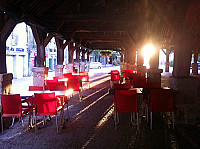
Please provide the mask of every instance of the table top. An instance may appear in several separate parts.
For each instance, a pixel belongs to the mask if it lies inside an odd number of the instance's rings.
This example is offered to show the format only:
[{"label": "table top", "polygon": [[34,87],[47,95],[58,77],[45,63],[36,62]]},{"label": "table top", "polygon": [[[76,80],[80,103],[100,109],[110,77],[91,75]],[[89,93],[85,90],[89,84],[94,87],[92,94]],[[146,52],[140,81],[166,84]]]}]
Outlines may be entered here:
[{"label": "table top", "polygon": [[25,93],[21,93],[20,96],[23,97],[30,97],[34,96],[35,93],[50,93],[55,92],[55,95],[58,96],[70,96],[68,95],[72,94],[73,90],[66,90],[62,91],[64,90],[58,91],[53,91],[46,90],[42,91],[28,91]]}]

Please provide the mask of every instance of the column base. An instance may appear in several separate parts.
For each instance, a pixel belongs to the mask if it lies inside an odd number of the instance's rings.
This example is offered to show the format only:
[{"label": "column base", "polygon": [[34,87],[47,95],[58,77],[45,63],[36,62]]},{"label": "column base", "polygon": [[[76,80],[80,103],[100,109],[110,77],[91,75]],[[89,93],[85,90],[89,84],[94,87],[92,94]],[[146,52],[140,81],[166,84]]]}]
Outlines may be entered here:
[{"label": "column base", "polygon": [[13,74],[11,73],[2,73],[4,74],[0,74],[0,94],[11,94],[12,92],[12,86]]},{"label": "column base", "polygon": [[75,66],[71,63],[66,65],[67,71],[67,73],[72,73],[73,71],[73,67]]},{"label": "column base", "polygon": [[199,92],[200,88],[199,83],[200,85],[200,79],[198,78],[193,77],[183,78],[179,78],[171,77],[169,78],[170,86],[173,90],[174,88],[174,97],[175,111],[176,123],[179,124],[183,124],[196,125],[199,121],[200,123],[200,96]]},{"label": "column base", "polygon": [[33,76],[33,85],[36,86],[43,86],[44,84],[44,80],[47,78],[48,74],[48,67],[34,67],[32,68]]},{"label": "column base", "polygon": [[55,76],[63,76],[63,71],[64,65],[55,65]]},{"label": "column base", "polygon": [[161,74],[163,71],[163,69],[149,68],[151,69],[147,69],[147,82],[161,82]]},{"label": "column base", "polygon": [[80,65],[80,70],[81,72],[85,71],[86,62],[85,64],[85,62],[81,62]]},{"label": "column base", "polygon": [[138,65],[137,68],[137,73],[143,75],[141,76],[146,76],[146,72],[147,72],[146,66]]},{"label": "column base", "polygon": [[192,63],[192,71],[193,75],[198,75],[198,63]]}]

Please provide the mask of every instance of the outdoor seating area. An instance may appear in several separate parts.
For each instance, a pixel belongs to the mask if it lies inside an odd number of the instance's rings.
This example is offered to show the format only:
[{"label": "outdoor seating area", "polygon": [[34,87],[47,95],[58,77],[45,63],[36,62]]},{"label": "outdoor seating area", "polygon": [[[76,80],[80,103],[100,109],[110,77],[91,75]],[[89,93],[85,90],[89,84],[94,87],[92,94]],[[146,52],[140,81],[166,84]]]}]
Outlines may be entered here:
[{"label": "outdoor seating area", "polygon": [[[12,145],[16,145],[21,148],[27,148],[31,146],[35,148],[40,148],[45,146],[45,148],[55,147],[62,148],[68,147],[77,148],[132,148],[161,148],[164,146],[171,149],[173,146],[184,147],[195,146],[188,140],[188,137],[196,143],[196,146],[200,145],[194,138],[198,138],[198,128],[194,134],[195,135],[188,135],[187,130],[194,130],[194,127],[190,128],[174,123],[168,122],[160,111],[165,112],[172,112],[173,109],[154,109],[154,100],[166,93],[152,93],[156,90],[167,90],[169,95],[164,100],[171,100],[171,89],[151,89],[152,94],[149,100],[153,100],[152,105],[147,105],[149,111],[153,112],[153,116],[149,118],[148,124],[145,114],[146,112],[146,104],[149,104],[145,100],[149,95],[144,94],[144,89],[138,88],[136,89],[131,87],[130,83],[114,83],[113,88],[116,92],[113,94],[109,94],[108,90],[110,89],[110,74],[99,74],[91,77],[90,80],[91,89],[85,88],[82,93],[84,99],[80,102],[78,93],[68,100],[67,99],[63,109],[63,96],[57,97],[63,91],[54,91],[54,94],[50,91],[38,91],[36,86],[34,96],[36,101],[34,106],[36,114],[34,114],[33,128],[28,127],[29,121],[29,114],[23,118],[24,126],[21,128],[21,123],[15,122],[13,129],[7,129],[0,135],[1,141],[1,147],[6,147],[11,148]],[[37,123],[37,127],[34,127],[34,123]],[[52,98],[49,100],[45,99],[47,98]],[[152,117],[152,125],[150,122]],[[162,87],[163,82],[161,82]]]},{"label": "outdoor seating area", "polygon": [[[57,133],[59,132],[59,128],[62,128],[65,120],[64,115],[64,111],[65,105],[67,106],[68,120],[69,118],[69,114],[68,103],[71,97],[78,91],[80,103],[82,99],[83,82],[86,82],[89,88],[89,76],[88,72],[81,72],[79,73],[66,73],[62,76],[53,77],[53,80],[48,79],[44,80],[44,86],[29,86],[27,91],[23,94],[17,94],[1,95],[1,99],[2,107],[1,105],[2,129],[3,133],[3,117],[13,117],[13,121],[11,127],[9,128],[13,128],[14,124],[14,117],[20,117],[24,116],[25,114],[29,114],[29,123],[28,127],[35,127],[35,131],[37,131],[37,122],[38,124],[37,118],[38,116],[42,117],[43,121],[43,125],[45,125],[47,117],[56,116],[56,123]],[[60,124],[58,127],[58,113],[60,113]]]},{"label": "outdoor seating area", "polygon": [[[129,112],[129,108],[131,112],[137,112],[137,103],[139,102],[145,106],[145,113],[144,117],[146,118],[147,123],[149,123],[149,114],[150,116],[150,129],[152,129],[153,122],[152,118],[153,112],[165,112],[164,117],[170,117],[172,121],[172,126],[174,130],[174,107],[173,90],[168,87],[162,87],[161,89],[161,82],[148,82],[148,79],[140,74],[137,74],[137,72],[133,72],[133,70],[124,70],[122,75],[118,70],[111,70],[110,76],[111,80],[115,80],[111,78],[118,78],[123,77],[123,79],[119,79],[117,80],[122,80],[124,81],[115,82],[115,83],[111,85],[111,89],[109,91],[111,95],[114,95],[115,115],[115,127],[117,124],[119,119],[118,116],[117,112],[125,112],[125,113]],[[141,95],[142,93],[142,101],[137,101],[137,97],[136,94]],[[171,115],[166,112],[172,112]],[[127,100],[130,98],[132,100]],[[132,116],[131,119],[132,121]]]}]

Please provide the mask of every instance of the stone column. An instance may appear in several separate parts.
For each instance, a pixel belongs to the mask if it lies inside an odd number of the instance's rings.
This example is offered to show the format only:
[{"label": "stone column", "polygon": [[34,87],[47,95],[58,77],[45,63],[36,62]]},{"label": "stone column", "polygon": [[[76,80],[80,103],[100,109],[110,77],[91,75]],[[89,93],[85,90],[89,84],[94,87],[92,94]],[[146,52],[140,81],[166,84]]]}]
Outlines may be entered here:
[{"label": "stone column", "polygon": [[48,67],[34,67],[32,68],[33,76],[33,85],[36,86],[43,86],[45,82],[44,81],[48,76]]},{"label": "stone column", "polygon": [[63,73],[64,65],[55,65],[55,76],[63,76]]},{"label": "stone column", "polygon": [[150,58],[150,63],[149,61],[150,65],[150,69],[147,70],[147,82],[160,82],[161,84],[161,74],[163,71],[162,69],[158,69],[159,61],[159,49],[157,49],[159,48],[155,49],[155,51],[154,55]]},{"label": "stone column", "polygon": [[85,71],[85,67],[86,63],[85,62],[81,62],[80,65],[80,71]]},{"label": "stone column", "polygon": [[4,74],[0,74],[0,94],[8,94],[12,93],[12,86],[13,74],[11,73],[2,73]]},{"label": "stone column", "polygon": [[197,49],[194,53],[194,63],[192,63],[192,72],[194,75],[198,75],[198,62],[197,64],[198,56],[198,51]]},{"label": "stone column", "polygon": [[146,66],[143,66],[144,62],[144,58],[142,54],[142,50],[140,48],[137,52],[137,73],[143,75],[141,76],[145,76],[147,71],[146,68]]},{"label": "stone column", "polygon": [[74,63],[73,56],[74,52],[73,43],[71,42],[69,43],[68,52],[68,64],[66,65],[67,73],[72,73],[73,71]]},{"label": "stone column", "polygon": [[170,52],[167,48],[166,50],[166,61],[165,68],[165,72],[169,72],[169,56]]}]

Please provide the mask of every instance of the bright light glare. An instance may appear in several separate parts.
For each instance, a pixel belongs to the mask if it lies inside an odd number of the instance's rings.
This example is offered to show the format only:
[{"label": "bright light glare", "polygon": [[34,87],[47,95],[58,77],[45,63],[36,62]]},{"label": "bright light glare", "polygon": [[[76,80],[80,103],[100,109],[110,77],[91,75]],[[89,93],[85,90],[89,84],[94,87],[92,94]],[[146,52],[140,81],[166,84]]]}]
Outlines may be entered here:
[{"label": "bright light glare", "polygon": [[152,57],[155,51],[155,49],[153,45],[152,44],[148,44],[144,46],[142,50],[142,53],[144,57],[144,67],[145,65],[148,69],[149,67],[149,61],[151,57],[151,55]]}]

